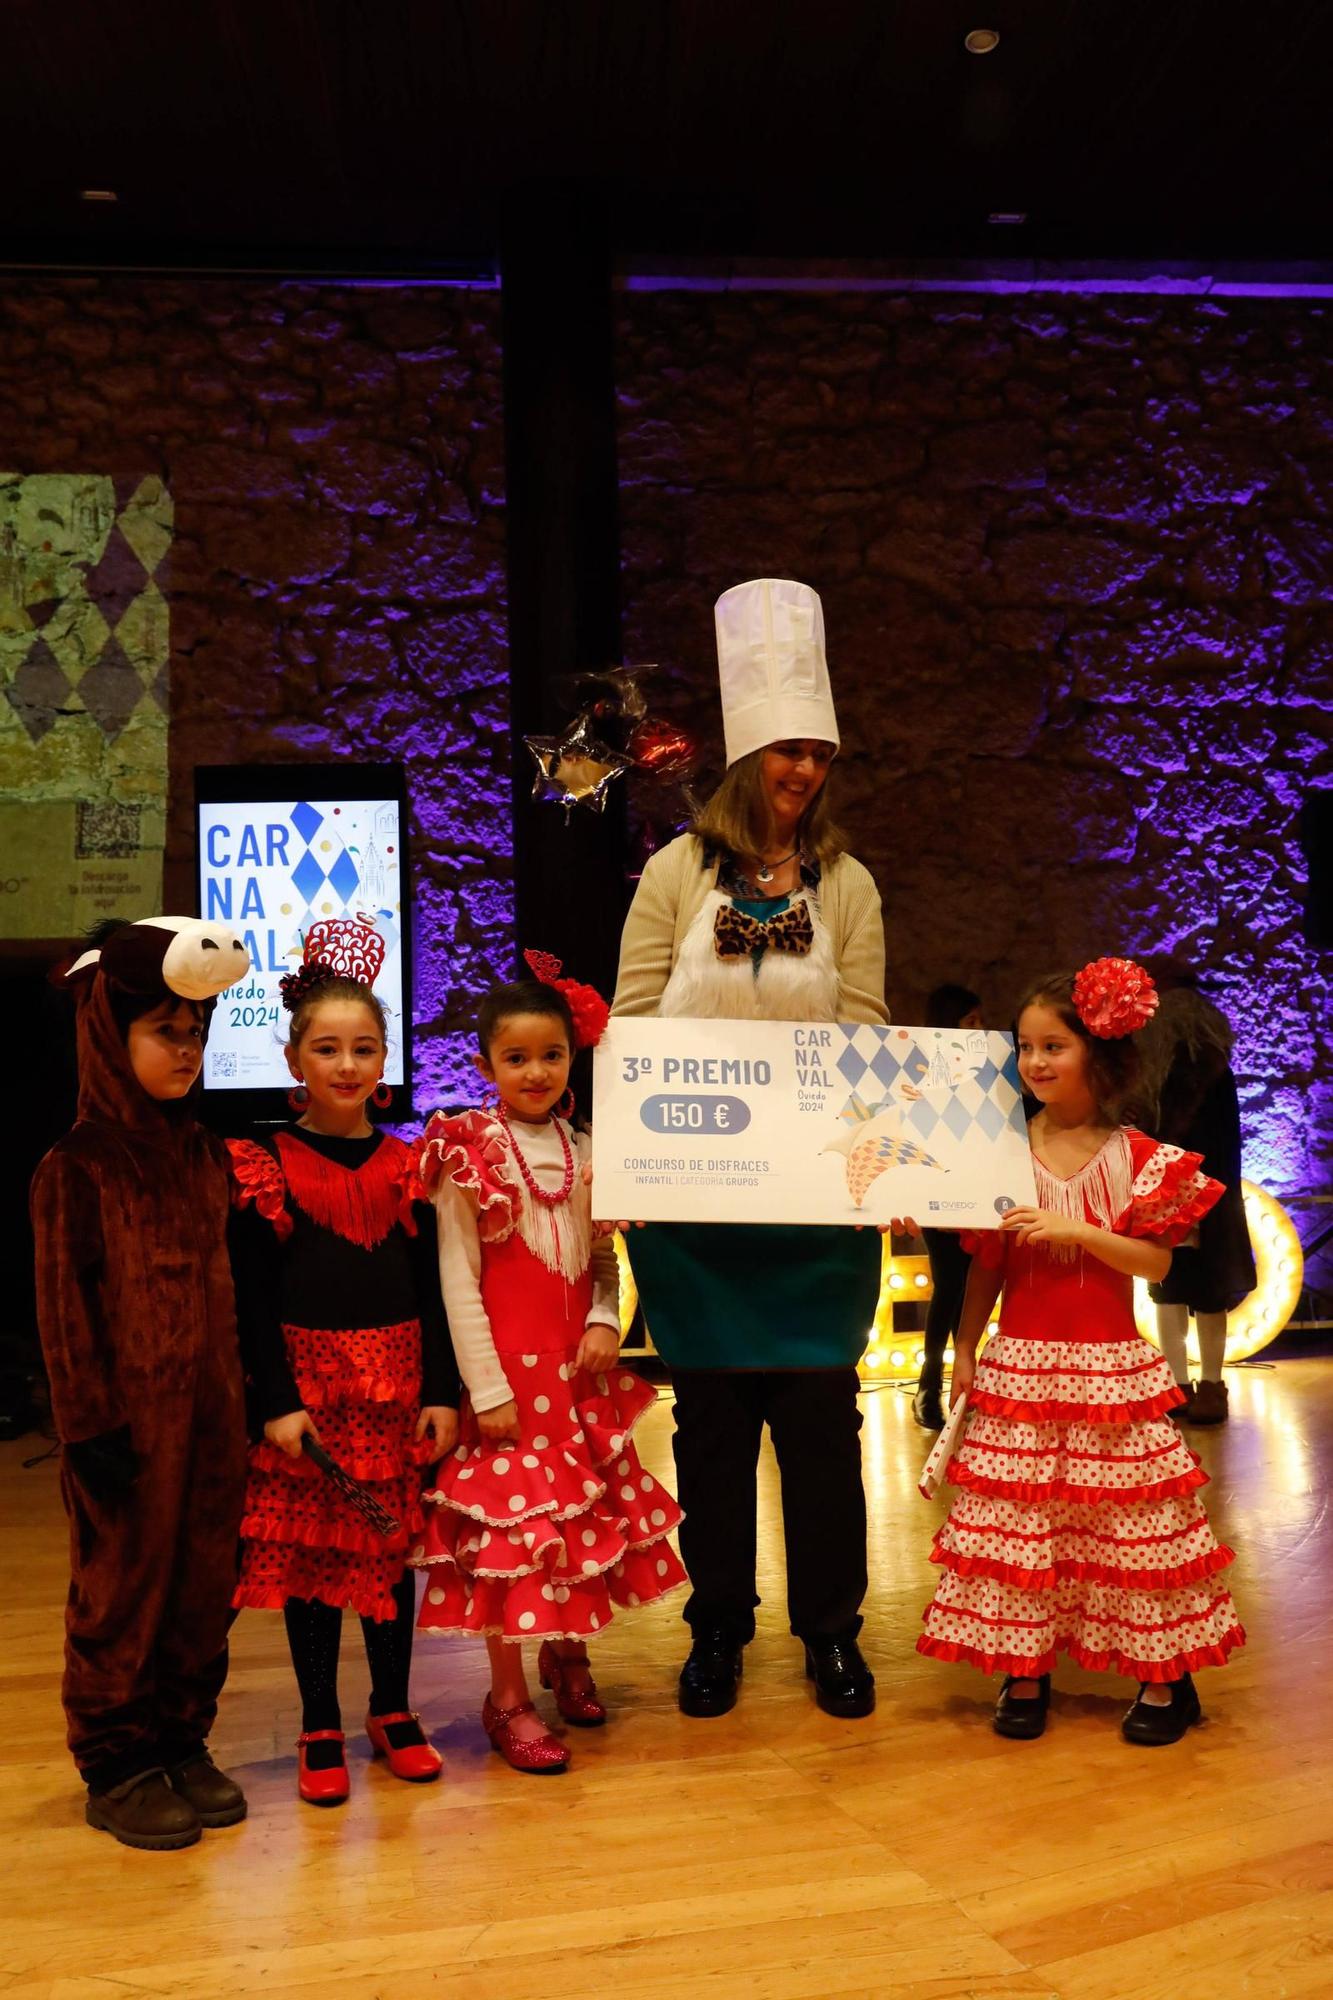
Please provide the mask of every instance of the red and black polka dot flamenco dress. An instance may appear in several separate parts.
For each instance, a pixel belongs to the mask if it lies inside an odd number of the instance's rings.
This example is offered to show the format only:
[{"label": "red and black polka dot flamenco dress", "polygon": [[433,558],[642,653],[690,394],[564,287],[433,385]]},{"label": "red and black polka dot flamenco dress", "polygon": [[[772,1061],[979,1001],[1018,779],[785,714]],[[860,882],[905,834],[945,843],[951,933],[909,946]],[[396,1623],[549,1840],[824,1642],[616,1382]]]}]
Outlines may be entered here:
[{"label": "red and black polka dot flamenco dress", "polygon": [[512,1639],[590,1639],[610,1623],[616,1608],[644,1605],[684,1582],[684,1568],[667,1538],[683,1517],[672,1495],[641,1465],[631,1434],[654,1399],[654,1390],[621,1364],[594,1375],[574,1361],[593,1294],[589,1264],[590,1196],[579,1175],[561,1207],[540,1214],[525,1189],[505,1126],[481,1112],[437,1118],[427,1129],[419,1170],[426,1187],[447,1173],[475,1204],[481,1247],[481,1295],[496,1351],[517,1407],[519,1438],[512,1450],[484,1440],[465,1397],[458,1446],[438,1467],[435,1487],[426,1491],[427,1531],[409,1559],[428,1573],[418,1622],[422,1631],[468,1632]]},{"label": "red and black polka dot flamenco dress", "polygon": [[[1216,1541],[1197,1491],[1208,1479],[1166,1412],[1184,1401],[1163,1358],[1135,1329],[1131,1278],[1080,1252],[1061,1254],[990,1231],[973,1239],[974,1252],[1005,1274],[1001,1321],[979,1359],[964,1437],[947,1475],[959,1491],[931,1552],[943,1571],[917,1647],[925,1654],[1026,1678],[1048,1673],[1062,1651],[1083,1667],[1161,1683],[1224,1661],[1245,1637],[1221,1574],[1234,1555]],[[1221,1185],[1200,1174],[1200,1158],[1128,1130],[1118,1132],[1079,1175],[1061,1181],[1034,1156],[1039,1206],[1175,1247],[1222,1195]]]},{"label": "red and black polka dot flamenco dress", "polygon": [[422,1468],[433,1455],[432,1444],[413,1435],[421,1402],[457,1403],[458,1389],[439,1293],[433,1213],[423,1201],[413,1206],[411,1156],[400,1140],[380,1132],[365,1140],[330,1140],[292,1128],[267,1143],[231,1142],[236,1209],[232,1234],[242,1346],[257,1424],[302,1407],[309,1411],[325,1449],[378,1499],[401,1526],[391,1540],[379,1535],[308,1458],[291,1456],[262,1439],[251,1445],[236,1607],[280,1609],[288,1598],[317,1599],[380,1621],[396,1615],[391,1592],[404,1573],[408,1548],[420,1533]]}]

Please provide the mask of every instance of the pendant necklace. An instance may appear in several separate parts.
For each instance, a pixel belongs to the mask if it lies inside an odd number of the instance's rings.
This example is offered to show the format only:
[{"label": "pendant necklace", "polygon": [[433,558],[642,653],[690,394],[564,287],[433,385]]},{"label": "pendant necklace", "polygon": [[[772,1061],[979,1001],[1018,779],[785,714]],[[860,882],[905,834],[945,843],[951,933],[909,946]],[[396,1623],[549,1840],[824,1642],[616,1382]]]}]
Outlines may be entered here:
[{"label": "pendant necklace", "polygon": [[800,850],[798,849],[772,863],[763,863],[753,878],[758,885],[768,885],[772,880],[776,870],[784,866],[797,856]]}]

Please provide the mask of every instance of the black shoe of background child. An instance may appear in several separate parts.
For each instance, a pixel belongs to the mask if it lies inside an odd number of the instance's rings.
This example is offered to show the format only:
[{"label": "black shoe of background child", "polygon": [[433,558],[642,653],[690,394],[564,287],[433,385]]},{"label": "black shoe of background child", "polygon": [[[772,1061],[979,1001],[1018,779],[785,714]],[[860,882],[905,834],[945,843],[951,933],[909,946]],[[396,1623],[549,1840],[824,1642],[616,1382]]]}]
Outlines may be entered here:
[{"label": "black shoe of background child", "polygon": [[816,1637],[805,1642],[805,1675],[814,1682],[817,1704],[826,1712],[837,1717],[856,1718],[869,1715],[875,1707],[875,1680],[854,1638]]},{"label": "black shoe of background child", "polygon": [[918,1389],[913,1398],[912,1409],[915,1421],[928,1431],[939,1432],[944,1428],[945,1417],[940,1390],[922,1387]]},{"label": "black shoe of background child", "polygon": [[[1015,1740],[1033,1740],[1044,1734],[1050,1702],[1050,1675],[1045,1674],[1039,1677],[1006,1675],[1003,1680],[993,1719],[993,1727],[996,1733]],[[1010,1690],[1019,1679],[1036,1679],[1038,1692],[1035,1696],[1015,1697]]]},{"label": "black shoe of background child", "polygon": [[692,1648],[679,1677],[678,1704],[684,1714],[698,1718],[722,1716],[735,1706],[739,1679],[743,1670],[742,1649],[723,1630],[704,1629],[695,1633]]},{"label": "black shoe of background child", "polygon": [[1147,1704],[1142,1698],[1147,1684],[1140,1684],[1138,1696],[1122,1720],[1122,1733],[1126,1741],[1147,1746],[1167,1745],[1179,1741],[1188,1729],[1202,1722],[1201,1705],[1190,1675],[1186,1674],[1170,1684],[1171,1698],[1170,1704]]}]

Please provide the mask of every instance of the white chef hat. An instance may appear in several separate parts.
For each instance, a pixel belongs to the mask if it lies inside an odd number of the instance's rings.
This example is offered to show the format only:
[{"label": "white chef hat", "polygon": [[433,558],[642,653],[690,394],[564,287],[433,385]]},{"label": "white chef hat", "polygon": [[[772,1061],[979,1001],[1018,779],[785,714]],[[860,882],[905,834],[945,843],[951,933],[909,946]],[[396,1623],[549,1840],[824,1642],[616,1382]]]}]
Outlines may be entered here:
[{"label": "white chef hat", "polygon": [[789,738],[812,738],[838,744],[839,738],[826,661],[822,604],[815,590],[794,580],[763,578],[738,584],[716,600],[715,617],[727,766],[754,750]]}]

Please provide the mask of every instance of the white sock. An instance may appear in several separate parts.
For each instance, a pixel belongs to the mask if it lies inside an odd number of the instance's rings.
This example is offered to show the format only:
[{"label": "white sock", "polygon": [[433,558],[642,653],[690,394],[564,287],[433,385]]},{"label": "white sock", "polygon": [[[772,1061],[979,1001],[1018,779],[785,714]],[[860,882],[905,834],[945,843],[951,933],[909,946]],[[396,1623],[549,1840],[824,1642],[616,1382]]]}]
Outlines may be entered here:
[{"label": "white sock", "polygon": [[1183,1387],[1187,1385],[1189,1377],[1186,1343],[1190,1313],[1185,1305],[1159,1304],[1155,1306],[1159,1346],[1177,1384]]},{"label": "white sock", "polygon": [[1211,1382],[1220,1382],[1222,1378],[1227,1330],[1227,1314],[1220,1313],[1196,1313],[1195,1320],[1201,1359],[1201,1378]]}]

